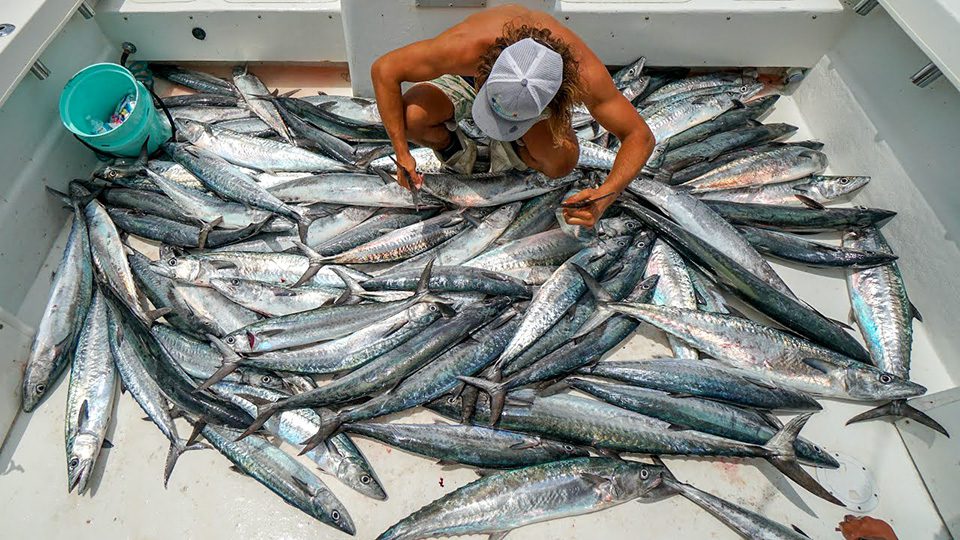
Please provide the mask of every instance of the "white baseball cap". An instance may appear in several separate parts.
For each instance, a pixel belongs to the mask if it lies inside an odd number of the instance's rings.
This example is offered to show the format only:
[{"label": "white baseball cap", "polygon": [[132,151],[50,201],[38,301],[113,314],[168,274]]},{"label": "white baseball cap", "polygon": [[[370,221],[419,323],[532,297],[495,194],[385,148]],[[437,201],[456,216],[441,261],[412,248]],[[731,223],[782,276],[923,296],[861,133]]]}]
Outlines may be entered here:
[{"label": "white baseball cap", "polygon": [[495,62],[488,77],[478,93],[472,108],[473,122],[488,136],[499,141],[513,141],[518,139],[536,123],[561,86],[563,75],[563,62],[560,54],[530,38],[525,38],[505,48]]}]

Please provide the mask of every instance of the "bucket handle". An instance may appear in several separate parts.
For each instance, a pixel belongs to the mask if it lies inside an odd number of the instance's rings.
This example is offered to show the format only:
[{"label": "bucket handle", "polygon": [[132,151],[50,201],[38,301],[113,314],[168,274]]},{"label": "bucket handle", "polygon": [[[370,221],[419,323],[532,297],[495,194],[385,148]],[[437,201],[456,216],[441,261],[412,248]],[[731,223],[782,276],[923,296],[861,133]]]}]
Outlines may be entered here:
[{"label": "bucket handle", "polygon": [[[153,89],[143,85],[150,94],[155,104],[159,106],[163,111],[171,128],[171,135],[170,139],[176,140],[177,130],[173,117],[169,110]],[[94,147],[82,139],[77,135],[73,133],[73,137],[82,144],[99,156],[106,158],[117,159],[121,159],[125,156],[119,156],[113,153],[98,149]],[[158,154],[161,150],[159,147],[153,154]]]}]

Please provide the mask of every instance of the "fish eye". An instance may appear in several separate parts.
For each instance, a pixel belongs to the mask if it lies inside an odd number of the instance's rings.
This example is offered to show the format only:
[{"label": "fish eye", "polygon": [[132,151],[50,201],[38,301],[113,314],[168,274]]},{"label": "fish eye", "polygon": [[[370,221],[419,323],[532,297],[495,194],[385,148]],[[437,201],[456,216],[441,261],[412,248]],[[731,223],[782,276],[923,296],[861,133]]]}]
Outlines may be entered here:
[{"label": "fish eye", "polygon": [[39,394],[43,394],[45,390],[46,389],[45,384],[41,383],[35,386],[35,393],[39,395]]},{"label": "fish eye", "polygon": [[338,521],[340,520],[340,515],[339,511],[335,510],[334,509],[331,513],[331,516],[333,520]]},{"label": "fish eye", "polygon": [[229,344],[233,344],[235,342],[235,338],[232,336],[226,337],[224,341]]},{"label": "fish eye", "polygon": [[240,280],[238,279],[232,279],[231,282],[231,284],[235,286],[239,286],[240,284]]},{"label": "fish eye", "polygon": [[879,379],[880,383],[884,384],[888,384],[892,382],[893,381],[893,377],[886,373],[884,373],[879,376]]},{"label": "fish eye", "polygon": [[838,180],[838,182],[841,184],[845,184],[849,183],[849,179],[845,177],[843,177]]},{"label": "fish eye", "polygon": [[430,311],[434,311],[434,312],[438,310],[439,309],[436,305],[432,305],[429,307]]},{"label": "fish eye", "polygon": [[641,469],[640,473],[640,478],[645,480],[646,479],[649,477],[649,471],[646,469]]},{"label": "fish eye", "polygon": [[642,248],[646,247],[646,242],[642,241],[637,244],[638,247]]},{"label": "fish eye", "polygon": [[273,382],[273,378],[271,376],[267,375],[263,375],[261,378],[261,383],[266,384],[270,384]]},{"label": "fish eye", "polygon": [[572,445],[566,444],[564,446],[563,444],[563,449],[568,452],[572,452],[576,450],[575,449]]},{"label": "fish eye", "polygon": [[68,463],[69,468],[72,469],[76,468],[79,464],[79,458],[74,456],[73,458],[72,456]]},{"label": "fish eye", "polygon": [[170,258],[168,261],[168,265],[171,266],[175,266],[179,263],[178,262],[176,258]]},{"label": "fish eye", "polygon": [[359,480],[363,484],[369,484],[372,480],[370,476],[366,475],[362,475]]},{"label": "fish eye", "polygon": [[447,403],[450,404],[455,404],[457,399],[455,396],[451,396],[447,398]]},{"label": "fish eye", "polygon": [[740,91],[742,92],[746,92],[748,89],[747,85],[743,85],[740,87]]},{"label": "fish eye", "polygon": [[624,247],[626,244],[622,241],[618,241],[617,244],[620,247]]}]

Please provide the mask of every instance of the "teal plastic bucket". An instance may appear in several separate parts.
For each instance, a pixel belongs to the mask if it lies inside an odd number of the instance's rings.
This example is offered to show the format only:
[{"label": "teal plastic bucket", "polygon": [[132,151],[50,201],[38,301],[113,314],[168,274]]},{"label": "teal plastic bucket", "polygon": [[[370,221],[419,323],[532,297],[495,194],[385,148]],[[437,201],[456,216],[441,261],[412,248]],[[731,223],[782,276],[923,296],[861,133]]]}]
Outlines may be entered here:
[{"label": "teal plastic bucket", "polygon": [[[69,80],[61,94],[59,105],[61,120],[65,127],[89,145],[106,153],[133,157],[139,155],[144,142],[149,138],[148,153],[153,152],[172,136],[171,128],[163,114],[155,108],[150,92],[124,67],[111,63],[92,64],[80,71]],[[125,121],[114,129],[101,133],[96,133],[90,119],[106,122],[123,98],[128,95],[135,96],[135,106]]]}]

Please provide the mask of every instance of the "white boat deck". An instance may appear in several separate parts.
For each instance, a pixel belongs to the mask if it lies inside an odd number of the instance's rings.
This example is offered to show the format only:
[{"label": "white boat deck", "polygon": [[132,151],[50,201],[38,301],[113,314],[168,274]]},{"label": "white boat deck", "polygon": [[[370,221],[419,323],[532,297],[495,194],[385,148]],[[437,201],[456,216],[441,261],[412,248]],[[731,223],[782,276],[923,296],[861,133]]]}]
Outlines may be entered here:
[{"label": "white boat deck", "polygon": [[[0,456],[0,538],[24,537],[88,539],[117,538],[306,539],[347,537],[294,509],[253,480],[229,471],[229,462],[214,450],[188,453],[182,457],[166,490],[161,483],[166,441],[129,396],[120,396],[109,438],[116,446],[104,452],[89,495],[67,494],[63,434],[63,415],[67,385],[62,381],[52,396],[34,414],[20,415]],[[866,466],[875,481],[880,504],[868,514],[888,522],[902,539],[945,539],[949,537],[894,426],[881,420],[844,427],[845,421],[867,407],[825,400],[824,411],[814,416],[802,434],[831,451],[854,457]],[[753,460],[711,460],[684,458],[666,460],[679,479],[788,525],[793,523],[814,539],[840,538],[835,528],[845,514],[858,512],[833,506],[792,485],[766,463]],[[392,524],[431,501],[477,478],[467,467],[448,470],[427,459],[357,437],[356,442],[374,467],[390,498],[383,502],[365,498],[329,477],[324,480],[349,509],[362,539],[374,538]],[[738,539],[736,534],[680,496],[655,503],[631,502],[600,513],[533,525],[510,533],[510,539],[573,538],[603,538],[607,540],[646,538]],[[839,271],[805,270],[777,265],[787,283],[803,298],[830,317],[846,321],[849,307],[843,274]],[[914,380],[935,392],[955,386],[929,343],[923,323],[917,323],[912,370]],[[65,234],[61,234],[18,316],[34,325],[45,304],[51,272],[59,260]],[[647,326],[611,357],[615,359],[636,359],[669,353],[662,335]],[[788,122],[801,127],[794,139],[813,138],[791,97],[783,97],[765,122]],[[348,82],[336,76],[321,83],[331,93],[349,93]],[[394,416],[404,421],[431,422],[434,414],[423,411]],[[300,87],[300,83],[267,79],[267,85],[283,89]],[[883,178],[876,178],[866,189],[883,189]],[[825,148],[826,153],[843,152],[843,148]],[[827,171],[854,175],[859,171]],[[185,435],[190,429],[183,423],[180,432]]]}]

